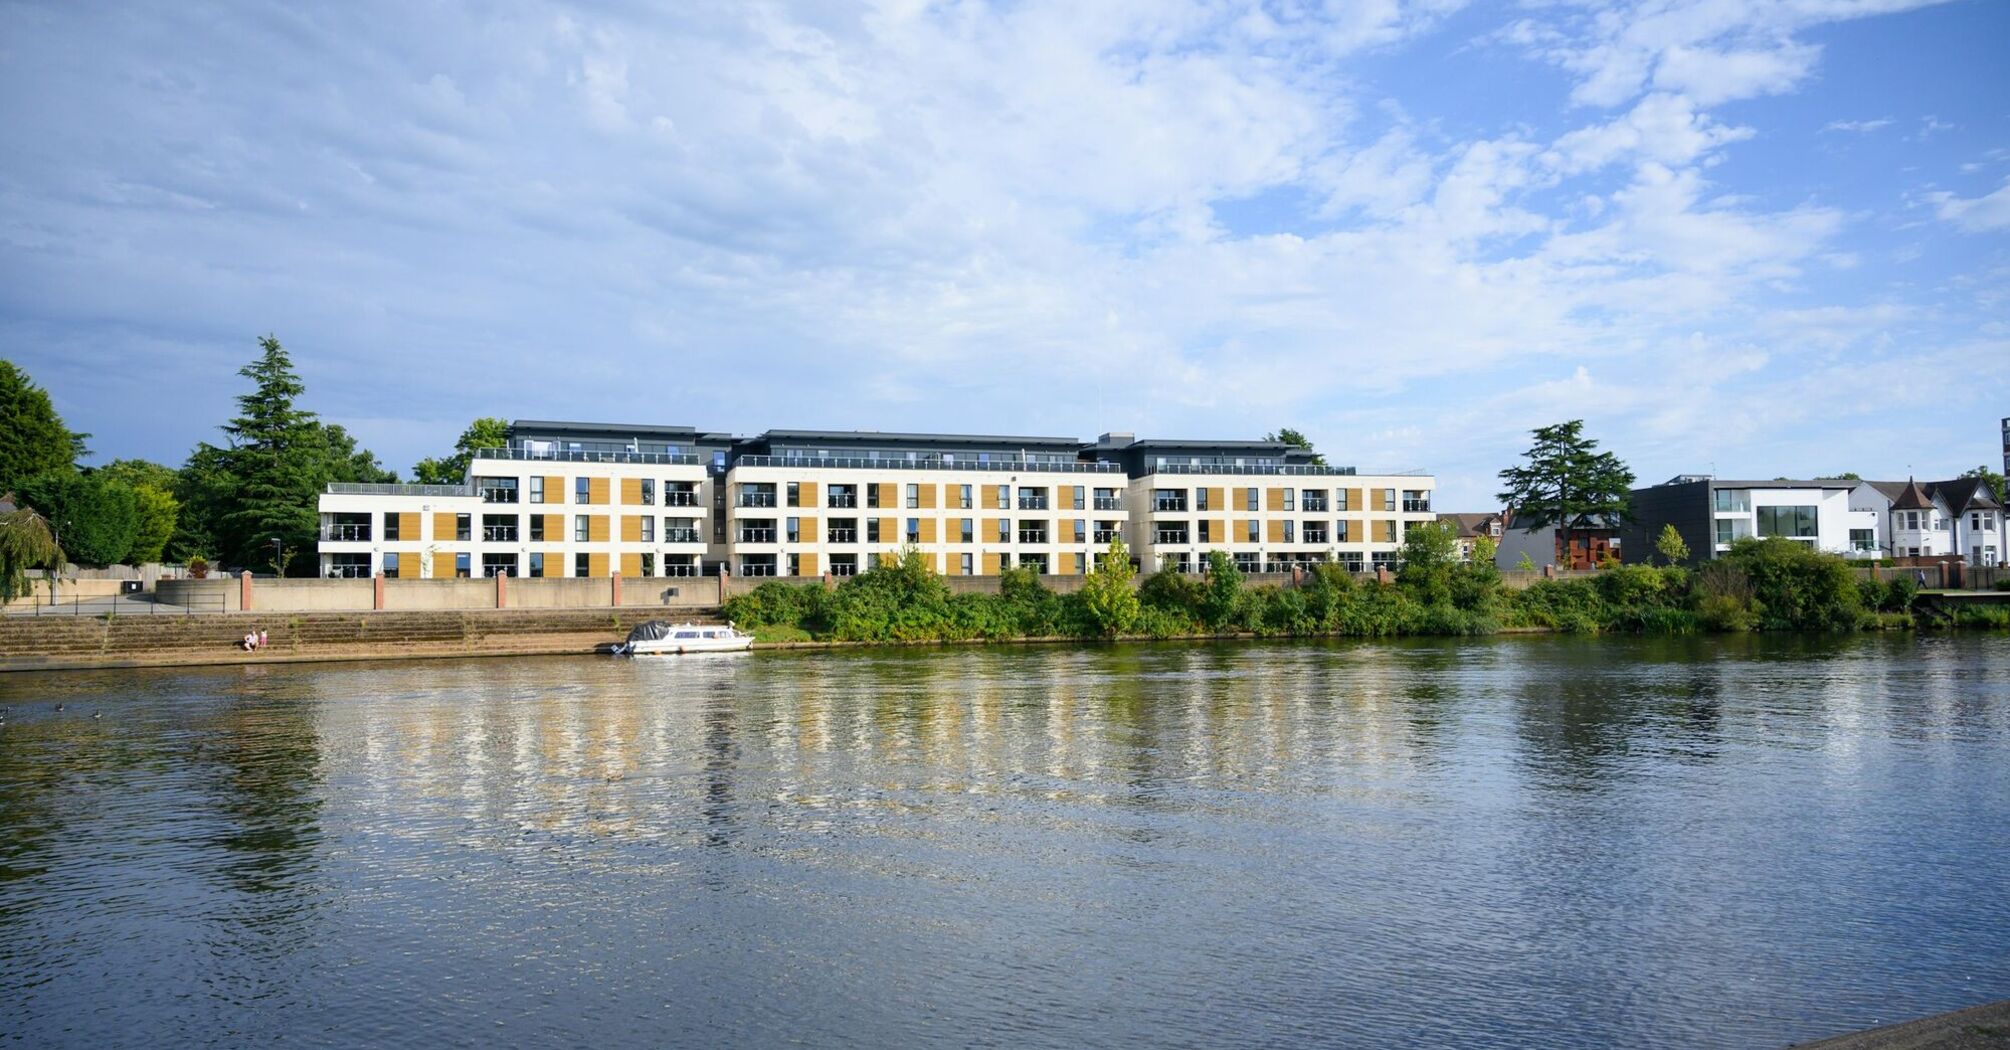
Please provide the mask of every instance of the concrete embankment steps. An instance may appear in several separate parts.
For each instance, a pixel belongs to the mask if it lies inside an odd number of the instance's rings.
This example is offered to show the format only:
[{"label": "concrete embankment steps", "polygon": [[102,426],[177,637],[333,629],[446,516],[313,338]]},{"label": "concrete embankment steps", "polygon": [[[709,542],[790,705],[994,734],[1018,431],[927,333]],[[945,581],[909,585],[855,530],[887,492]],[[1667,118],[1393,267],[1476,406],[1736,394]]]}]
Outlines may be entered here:
[{"label": "concrete embankment steps", "polygon": [[[648,619],[690,619],[696,622],[717,622],[713,616],[665,616],[663,609],[639,608],[428,612],[221,614],[184,616],[54,617],[7,617],[0,620],[0,670],[141,663],[152,664],[228,663],[283,658],[362,658],[497,652],[583,652],[620,639],[634,625]],[[244,653],[237,645],[246,632],[266,630],[269,646],[259,654]]]}]

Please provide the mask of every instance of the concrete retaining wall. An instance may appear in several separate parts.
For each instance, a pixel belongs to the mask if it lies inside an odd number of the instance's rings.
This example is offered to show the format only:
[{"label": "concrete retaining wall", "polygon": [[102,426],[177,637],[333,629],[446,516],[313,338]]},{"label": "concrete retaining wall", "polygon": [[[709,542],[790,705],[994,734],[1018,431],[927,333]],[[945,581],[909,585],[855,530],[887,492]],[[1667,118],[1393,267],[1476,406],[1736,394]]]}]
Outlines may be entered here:
[{"label": "concrete retaining wall", "polygon": [[[64,577],[57,582],[57,600],[66,602],[76,598],[89,599],[114,596],[122,592],[122,580],[114,578],[104,578],[73,580]],[[23,607],[49,601],[49,581],[45,579],[30,579],[32,596],[25,595],[5,604],[9,608]]]}]

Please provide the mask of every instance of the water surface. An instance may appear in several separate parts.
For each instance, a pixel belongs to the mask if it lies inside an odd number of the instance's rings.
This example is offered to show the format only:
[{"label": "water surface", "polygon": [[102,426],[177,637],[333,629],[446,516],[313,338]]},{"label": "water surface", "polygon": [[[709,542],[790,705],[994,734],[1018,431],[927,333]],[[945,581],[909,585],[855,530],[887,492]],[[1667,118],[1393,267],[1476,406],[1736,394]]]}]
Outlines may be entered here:
[{"label": "water surface", "polygon": [[264,1045],[929,1046],[1250,1045],[1771,1046],[2010,996],[2010,639],[1973,635],[1943,638],[1580,640],[857,651],[652,661],[558,658],[0,676],[0,1030],[0,1042],[30,1046]]}]

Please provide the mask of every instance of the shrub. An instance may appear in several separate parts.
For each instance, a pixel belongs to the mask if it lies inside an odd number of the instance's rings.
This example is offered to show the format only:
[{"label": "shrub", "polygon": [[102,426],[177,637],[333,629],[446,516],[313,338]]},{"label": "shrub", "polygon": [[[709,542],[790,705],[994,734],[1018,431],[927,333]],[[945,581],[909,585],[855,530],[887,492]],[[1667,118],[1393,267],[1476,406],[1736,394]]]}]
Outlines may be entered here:
[{"label": "shrub", "polygon": [[1863,608],[1861,595],[1847,561],[1790,539],[1775,537],[1763,540],[1743,539],[1734,544],[1727,559],[1746,572],[1757,604],[1759,626],[1771,630],[1848,630],[1856,627]]}]

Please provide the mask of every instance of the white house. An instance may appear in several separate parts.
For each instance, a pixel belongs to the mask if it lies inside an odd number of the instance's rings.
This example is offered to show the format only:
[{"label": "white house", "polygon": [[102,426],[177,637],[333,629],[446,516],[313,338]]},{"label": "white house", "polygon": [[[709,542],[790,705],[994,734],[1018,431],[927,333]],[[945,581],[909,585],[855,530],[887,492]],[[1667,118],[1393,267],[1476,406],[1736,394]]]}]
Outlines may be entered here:
[{"label": "white house", "polygon": [[1851,494],[1851,510],[1862,509],[1876,517],[1878,554],[1891,557],[1916,557],[1963,556],[1971,566],[1990,567],[2002,564],[2010,543],[2006,543],[2005,511],[1981,478],[1960,478],[1936,483],[1863,481]]}]

